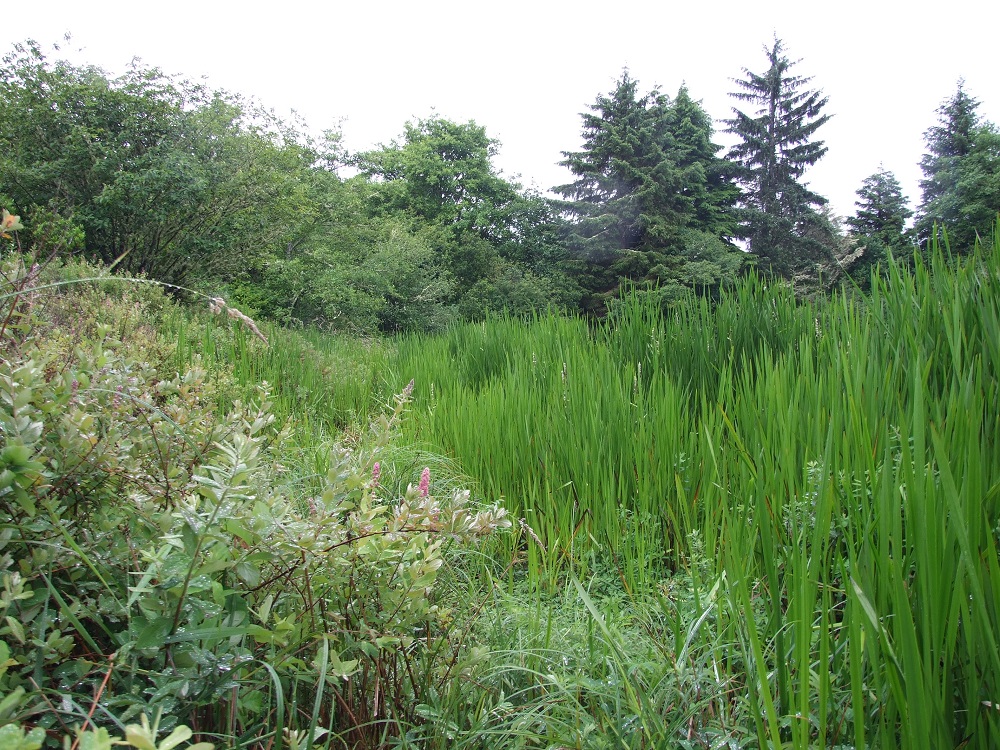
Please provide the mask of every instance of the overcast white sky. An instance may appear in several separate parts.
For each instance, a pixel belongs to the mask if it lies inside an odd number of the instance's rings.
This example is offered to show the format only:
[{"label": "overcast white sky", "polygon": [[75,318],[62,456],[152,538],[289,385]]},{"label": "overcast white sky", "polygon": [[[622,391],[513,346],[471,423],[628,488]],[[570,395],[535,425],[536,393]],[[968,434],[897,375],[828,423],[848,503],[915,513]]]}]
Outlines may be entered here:
[{"label": "overcast white sky", "polygon": [[557,164],[561,151],[580,148],[581,114],[600,92],[608,92],[625,65],[645,90],[656,84],[672,95],[683,81],[716,120],[731,116],[733,82],[745,67],[760,73],[767,68],[762,49],[776,35],[784,40],[790,57],[802,61],[793,72],[807,76],[830,97],[826,111],[836,116],[816,134],[830,147],[827,155],[805,178],[842,215],[853,214],[856,189],[881,164],[896,174],[914,207],[919,199],[917,164],[924,150],[923,132],[936,121],[935,108],[955,91],[958,78],[965,77],[966,90],[981,101],[980,115],[1000,124],[1000,61],[996,37],[1000,6],[995,0],[941,0],[933,4],[876,0],[737,2],[638,2],[634,0],[512,0],[495,3],[456,0],[253,3],[212,0],[155,3],[142,0],[37,0],[7,10],[0,32],[2,54],[29,37],[47,46],[72,33],[65,57],[119,74],[135,56],[170,73],[206,78],[210,86],[250,95],[283,115],[295,109],[316,133],[342,122],[347,147],[355,152],[398,137],[406,120],[437,114],[458,121],[475,120],[503,143],[498,162],[505,175],[542,190],[570,181],[571,175]]}]

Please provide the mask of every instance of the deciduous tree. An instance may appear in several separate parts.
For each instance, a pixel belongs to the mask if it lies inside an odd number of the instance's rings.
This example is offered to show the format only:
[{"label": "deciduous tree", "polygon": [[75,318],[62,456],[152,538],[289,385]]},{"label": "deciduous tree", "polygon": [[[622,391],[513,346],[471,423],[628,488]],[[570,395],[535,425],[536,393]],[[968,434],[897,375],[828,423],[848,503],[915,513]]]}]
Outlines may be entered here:
[{"label": "deciduous tree", "polygon": [[373,183],[370,205],[383,216],[407,214],[426,226],[444,268],[455,282],[452,299],[466,311],[493,309],[483,301],[499,297],[480,293],[499,284],[508,290],[522,282],[533,288],[516,292],[511,298],[539,300],[540,305],[576,302],[571,285],[543,284],[541,288],[562,290],[555,298],[536,292],[535,279],[561,275],[564,253],[554,229],[555,218],[545,198],[522,190],[520,185],[504,178],[493,164],[499,143],[488,136],[485,128],[473,122],[456,123],[439,116],[406,124],[403,140],[359,155],[354,162]]},{"label": "deciduous tree", "polygon": [[279,122],[231,97],[166,76],[159,71],[136,64],[124,75],[113,79],[100,69],[50,61],[37,45],[18,45],[0,66],[0,180],[18,207],[44,206],[70,215],[84,231],[87,256],[108,263],[120,257],[122,269],[173,283],[184,283],[193,275],[223,276],[282,239],[294,210],[281,212],[294,201],[312,157],[287,136]]}]

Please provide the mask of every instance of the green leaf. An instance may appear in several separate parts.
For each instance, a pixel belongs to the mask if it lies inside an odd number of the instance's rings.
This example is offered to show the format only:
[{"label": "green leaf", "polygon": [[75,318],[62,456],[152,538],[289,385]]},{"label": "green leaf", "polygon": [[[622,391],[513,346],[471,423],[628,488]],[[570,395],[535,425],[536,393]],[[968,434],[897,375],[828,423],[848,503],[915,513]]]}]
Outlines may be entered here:
[{"label": "green leaf", "polygon": [[236,574],[249,588],[254,588],[260,584],[260,572],[256,565],[246,561],[242,561],[236,564],[235,569]]},{"label": "green leaf", "polygon": [[247,634],[259,643],[264,643],[269,644],[274,642],[278,638],[277,634],[263,627],[255,625],[251,625],[247,627]]},{"label": "green leaf", "polygon": [[111,750],[114,742],[107,729],[103,728],[92,729],[84,733],[80,736],[80,742],[79,746],[80,750]]},{"label": "green leaf", "polygon": [[10,649],[4,641],[0,640],[0,676],[2,677],[9,667],[18,665],[16,661],[10,658]]},{"label": "green leaf", "polygon": [[218,640],[233,637],[247,635],[252,626],[246,626],[218,627],[214,626],[179,630],[178,632],[161,642],[165,643],[177,643],[207,640]]},{"label": "green leaf", "polygon": [[168,617],[161,617],[154,620],[141,631],[136,641],[135,647],[139,649],[145,649],[163,646],[165,640],[172,630],[173,624],[172,618]]},{"label": "green leaf", "polygon": [[37,512],[37,508],[34,497],[19,486],[15,485],[14,490],[14,496],[16,501],[21,508],[30,518],[34,518]]},{"label": "green leaf", "polygon": [[25,735],[22,728],[17,725],[7,725],[0,728],[0,750],[39,750],[45,738],[45,734],[43,730],[39,728],[33,729]]},{"label": "green leaf", "polygon": [[266,625],[270,616],[271,609],[274,602],[274,594],[268,594],[264,599],[256,613],[257,616],[262,625]]},{"label": "green leaf", "polygon": [[9,466],[20,467],[28,463],[32,455],[32,451],[28,446],[21,444],[9,444],[0,451],[0,460]]},{"label": "green leaf", "polygon": [[10,629],[11,633],[18,642],[23,645],[26,641],[26,638],[22,624],[11,616],[6,616],[5,621]]},{"label": "green leaf", "polygon": [[4,717],[15,709],[20,705],[25,694],[25,689],[22,687],[17,687],[10,693],[0,699],[0,718]]},{"label": "green leaf", "polygon": [[182,725],[175,728],[172,733],[159,744],[158,750],[172,750],[178,745],[190,739],[193,734],[192,730],[187,725]]},{"label": "green leaf", "polygon": [[153,736],[150,730],[138,725],[128,725],[126,728],[126,743],[141,750],[157,750]]}]

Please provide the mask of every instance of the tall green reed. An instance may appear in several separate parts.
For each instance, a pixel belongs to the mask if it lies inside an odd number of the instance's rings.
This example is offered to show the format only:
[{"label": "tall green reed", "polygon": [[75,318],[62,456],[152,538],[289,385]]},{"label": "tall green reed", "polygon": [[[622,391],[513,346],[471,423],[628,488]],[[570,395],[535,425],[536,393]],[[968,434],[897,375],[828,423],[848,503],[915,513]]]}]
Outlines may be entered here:
[{"label": "tall green reed", "polygon": [[[997,540],[1000,512],[1000,241],[959,262],[940,247],[910,264],[891,263],[866,297],[844,291],[828,300],[799,304],[786,286],[751,277],[712,308],[703,300],[663,313],[643,294],[629,295],[606,326],[542,315],[527,325],[507,318],[454,328],[440,337],[403,339],[390,361],[398,380],[416,378],[418,399],[411,437],[451,454],[490,496],[501,495],[543,540],[545,554],[526,544],[528,562],[553,585],[570,566],[583,576],[594,559],[609,561],[632,592],[650,586],[665,570],[682,568],[719,585],[718,632],[731,633],[732,645],[719,655],[751,707],[760,742],[776,745],[852,744],[857,747],[992,746],[1000,743],[1000,663],[996,632],[1000,599]],[[690,562],[701,553],[713,563],[702,573]]]},{"label": "tall green reed", "polygon": [[[204,328],[189,350],[237,364],[237,379],[274,381],[288,413],[326,414],[332,426],[362,414],[379,396],[416,379],[415,408],[407,429],[414,444],[451,456],[489,498],[501,497],[527,527],[497,551],[504,560],[526,560],[528,573],[555,590],[572,570],[583,579],[596,568],[612,569],[634,597],[647,592],[669,571],[682,571],[691,580],[693,604],[682,613],[664,598],[664,663],[697,649],[709,658],[728,697],[712,702],[714,714],[748,718],[761,746],[992,747],[1000,743],[1000,662],[996,626],[1000,614],[1000,566],[997,554],[1000,501],[1000,248],[1000,240],[960,262],[939,247],[910,264],[890,263],[866,296],[843,292],[827,300],[800,304],[787,286],[752,276],[713,305],[698,300],[664,312],[648,295],[630,293],[605,325],[542,314],[529,322],[504,317],[362,350],[350,342],[295,344],[264,354],[244,334]],[[627,675],[629,667],[611,632],[594,629],[612,672]],[[630,699],[627,691],[614,698],[636,716],[659,709]],[[551,615],[537,598],[535,620],[542,633],[551,632]],[[540,672],[543,663],[528,660],[522,669]],[[346,364],[324,371],[338,355]]]}]

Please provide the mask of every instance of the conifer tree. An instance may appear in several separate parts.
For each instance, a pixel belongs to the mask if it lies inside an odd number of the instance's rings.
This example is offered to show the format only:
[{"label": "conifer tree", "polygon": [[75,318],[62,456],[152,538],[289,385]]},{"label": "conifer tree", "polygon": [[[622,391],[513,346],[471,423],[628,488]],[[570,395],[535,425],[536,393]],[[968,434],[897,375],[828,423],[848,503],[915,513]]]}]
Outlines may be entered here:
[{"label": "conifer tree", "polygon": [[712,142],[713,120],[699,103],[692,98],[686,85],[682,85],[672,105],[666,113],[666,128],[673,138],[671,157],[681,173],[681,188],[678,197],[684,210],[685,226],[721,238],[730,238],[736,235],[737,226],[733,209],[741,193],[733,180],[733,164],[717,156],[722,147]]},{"label": "conifer tree", "polygon": [[951,248],[958,253],[972,250],[977,235],[987,236],[1000,208],[1000,135],[993,124],[981,122],[976,111],[980,103],[964,90],[964,81],[960,80],[955,94],[938,108],[939,124],[926,131],[927,152],[919,163],[925,177],[921,182],[922,200],[915,230],[922,244],[932,236],[935,226],[948,231]]},{"label": "conifer tree", "polygon": [[827,255],[829,249],[796,228],[813,223],[814,206],[822,206],[827,200],[810,190],[801,180],[807,168],[817,162],[828,150],[822,141],[814,140],[815,133],[831,116],[820,112],[829,100],[820,92],[804,88],[812,78],[793,75],[789,72],[796,63],[787,57],[781,40],[775,39],[773,46],[765,50],[770,67],[761,75],[744,68],[745,79],[734,81],[741,89],[732,96],[754,107],[751,115],[734,107],[735,118],[726,121],[727,131],[738,136],[740,141],[728,154],[737,164],[744,193],[740,208],[741,236],[749,240],[750,251],[776,272],[787,275],[805,263]]},{"label": "conifer tree", "polygon": [[878,171],[865,179],[857,193],[858,198],[856,202],[857,210],[855,216],[846,220],[854,235],[862,238],[875,239],[885,248],[895,250],[905,249],[908,244],[905,229],[905,222],[914,214],[907,206],[907,202],[900,185],[894,174],[880,166]]},{"label": "conifer tree", "polygon": [[553,189],[567,198],[561,209],[571,217],[570,244],[586,259],[590,278],[584,281],[599,298],[614,291],[623,278],[651,286],[676,281],[685,284],[686,245],[698,246],[697,256],[704,256],[708,247],[714,260],[707,267],[717,270],[699,274],[699,279],[731,273],[736,264],[714,258],[738,251],[723,239],[731,238],[735,225],[730,213],[737,193],[724,161],[716,155],[720,148],[711,142],[712,120],[683,86],[674,102],[656,88],[644,95],[638,94],[638,82],[625,71],[610,95],[601,95],[584,115],[583,150],[565,153],[562,163],[578,178],[573,182]]},{"label": "conifer tree", "polygon": [[852,276],[862,282],[869,278],[870,267],[886,258],[888,252],[901,256],[907,251],[910,241],[904,224],[914,214],[908,207],[899,182],[891,171],[886,171],[880,164],[879,170],[865,179],[857,192],[856,211],[855,216],[846,219],[852,235],[864,250],[851,269]]},{"label": "conifer tree", "polygon": [[665,96],[655,89],[644,96],[638,96],[638,82],[625,70],[611,95],[600,95],[589,113],[583,113],[583,149],[578,152],[563,152],[564,160],[559,163],[578,177],[571,183],[556,187],[554,191],[568,198],[562,207],[574,220],[574,240],[588,257],[599,262],[616,257],[620,251],[636,249],[650,240],[648,229],[656,218],[651,215],[657,189],[678,180],[671,165],[666,164],[663,152],[665,132],[662,115],[669,105]]},{"label": "conifer tree", "polygon": [[[925,177],[920,183],[922,191],[921,213],[923,219],[940,220],[953,218],[957,188],[959,163],[972,149],[973,133],[978,123],[978,117],[976,113],[979,103],[964,90],[964,80],[960,80],[955,94],[938,108],[939,124],[928,129],[924,134],[928,151],[921,160],[920,165]],[[935,217],[929,214],[940,214]]]}]

